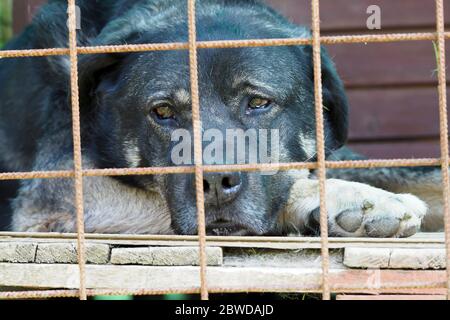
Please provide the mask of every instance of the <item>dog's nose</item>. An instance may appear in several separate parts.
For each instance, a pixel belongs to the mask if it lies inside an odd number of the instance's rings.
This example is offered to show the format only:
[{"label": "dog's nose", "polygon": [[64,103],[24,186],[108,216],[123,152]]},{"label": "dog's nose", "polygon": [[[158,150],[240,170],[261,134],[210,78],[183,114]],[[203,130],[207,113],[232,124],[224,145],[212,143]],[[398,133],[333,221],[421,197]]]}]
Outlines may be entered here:
[{"label": "dog's nose", "polygon": [[204,184],[205,204],[210,205],[215,205],[219,206],[223,204],[231,201],[235,199],[239,193],[242,185],[242,182],[240,173],[208,173],[204,175]]}]

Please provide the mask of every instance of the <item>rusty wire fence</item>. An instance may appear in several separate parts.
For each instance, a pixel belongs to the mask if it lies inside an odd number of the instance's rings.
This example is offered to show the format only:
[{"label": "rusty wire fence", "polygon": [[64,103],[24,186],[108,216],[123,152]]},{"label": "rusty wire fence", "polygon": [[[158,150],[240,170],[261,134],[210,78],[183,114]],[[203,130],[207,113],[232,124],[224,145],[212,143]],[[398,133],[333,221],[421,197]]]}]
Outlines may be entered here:
[{"label": "rusty wire fence", "polygon": [[[204,172],[241,171],[260,171],[303,169],[317,169],[320,183],[320,206],[322,281],[319,291],[325,300],[330,300],[333,285],[329,275],[329,261],[328,228],[325,195],[326,169],[393,167],[442,166],[445,227],[447,274],[446,279],[447,297],[450,297],[450,228],[449,197],[450,191],[448,167],[449,163],[448,122],[447,116],[445,40],[450,38],[450,32],[445,33],[443,0],[436,0],[436,32],[420,33],[403,33],[372,35],[321,36],[319,0],[311,0],[312,14],[312,38],[268,39],[222,41],[197,41],[195,0],[187,0],[189,39],[187,43],[168,43],[83,47],[77,47],[76,20],[76,7],[75,0],[68,0],[69,32],[69,47],[28,50],[8,50],[0,51],[0,58],[34,57],[68,55],[71,63],[70,74],[73,126],[74,170],[62,171],[0,173],[0,180],[50,179],[55,178],[73,178],[75,186],[75,202],[77,222],[77,246],[79,273],[79,290],[51,290],[0,292],[0,298],[41,298],[78,297],[83,300],[95,295],[156,295],[174,293],[200,293],[202,299],[208,299],[208,293],[261,292],[292,292],[293,288],[279,288],[270,284],[263,290],[259,288],[218,288],[207,282],[206,244],[208,239],[205,229],[205,220],[203,178]],[[397,42],[399,41],[436,41],[438,50],[438,81],[440,124],[441,158],[350,161],[325,161],[325,142],[323,121],[321,63],[321,44],[330,44],[385,42]],[[312,45],[313,49],[314,79],[317,132],[317,162],[228,165],[203,165],[202,155],[197,53],[199,49],[277,46],[292,46],[294,45]],[[78,55],[85,54],[155,51],[167,51],[170,50],[189,50],[192,109],[192,117],[194,132],[194,153],[195,165],[191,167],[178,167],[122,169],[97,169],[83,170],[82,165],[78,77]],[[182,173],[195,173],[198,220],[198,241],[200,249],[200,283],[197,287],[165,290],[126,289],[118,290],[92,290],[86,288],[86,273],[83,192],[83,177],[167,174],[179,174]],[[339,288],[340,292],[370,291],[370,288],[353,288],[349,285],[349,289]],[[403,287],[400,289],[432,289],[436,287],[425,286]],[[27,233],[15,234],[27,238]],[[262,236],[257,241],[265,241]],[[168,239],[178,238],[169,235]]]}]

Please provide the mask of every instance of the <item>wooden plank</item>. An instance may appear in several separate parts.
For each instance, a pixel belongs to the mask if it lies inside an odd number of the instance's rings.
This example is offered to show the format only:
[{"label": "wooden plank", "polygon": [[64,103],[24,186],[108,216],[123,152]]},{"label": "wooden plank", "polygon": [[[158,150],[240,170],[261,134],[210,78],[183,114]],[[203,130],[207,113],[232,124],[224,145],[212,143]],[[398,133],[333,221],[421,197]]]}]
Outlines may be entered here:
[{"label": "wooden plank", "polygon": [[[380,294],[385,293],[391,293],[420,294],[424,293],[441,294],[445,294],[446,271],[434,271],[396,270],[382,270],[378,269],[360,270],[344,270],[340,274],[332,272],[330,277],[333,288],[346,288],[345,292],[357,292],[376,293]],[[360,290],[364,288],[369,288],[369,290]]]},{"label": "wooden plank", "polygon": [[[199,249],[197,245],[196,247],[159,247],[119,248],[113,248],[111,254],[109,262],[112,264],[121,265],[141,265],[164,266],[194,266],[199,265]],[[214,247],[206,247],[206,264],[210,266],[218,266],[223,264],[223,257],[222,248]]]},{"label": "wooden plank", "polygon": [[[164,240],[185,241],[198,240],[198,236],[182,235],[161,235],[139,234],[115,234],[85,233],[86,240],[114,240],[118,239],[125,240]],[[408,238],[354,238],[330,237],[329,241],[337,241],[344,240],[350,242],[361,241],[382,243],[389,242],[395,242],[399,243],[408,242],[415,242],[424,243],[428,242],[439,243],[444,241],[444,233],[434,232],[420,232]],[[300,241],[307,242],[317,240],[321,240],[317,237],[313,237],[289,236],[285,237],[267,236],[207,236],[206,240],[225,241],[248,241],[259,242],[263,241],[282,242],[296,242]],[[9,239],[15,238],[24,239],[77,239],[76,233],[38,232],[0,232],[0,238]]]},{"label": "wooden plank", "polygon": [[[86,271],[88,288],[93,289],[107,288],[116,289],[126,288],[131,289],[153,289],[157,290],[168,289],[186,289],[199,286],[199,276],[198,267],[159,267],[137,266],[113,266],[109,265],[92,267],[92,265],[88,265]],[[213,287],[224,288],[253,288],[264,289],[268,283],[267,279],[271,279],[271,285],[285,288],[295,286],[297,290],[301,288],[310,289],[317,289],[320,278],[320,270],[302,270],[294,268],[269,268],[265,269],[259,268],[234,268],[210,267],[207,274],[208,278],[208,284]],[[0,286],[31,288],[77,288],[79,279],[77,279],[78,269],[77,265],[58,265],[14,264],[0,264]],[[47,276],[52,273],[52,277]]]},{"label": "wooden plank", "polygon": [[352,268],[388,268],[389,264],[389,260],[391,252],[391,249],[387,248],[373,248],[369,249],[365,248],[346,248],[344,254],[344,258],[343,262],[345,266]]},{"label": "wooden plank", "polygon": [[392,249],[389,262],[389,268],[394,269],[446,269],[446,261],[447,259],[445,249]]},{"label": "wooden plank", "polygon": [[[285,268],[310,269],[320,269],[322,265],[321,264],[320,249],[307,249],[283,250],[248,248],[224,248],[224,258],[223,267],[248,267],[271,268],[277,268],[281,266]],[[329,267],[332,269],[347,269],[343,264],[343,250],[339,249],[331,249],[329,252],[330,262]]]},{"label": "wooden plank", "polygon": [[36,243],[14,242],[0,242],[0,262],[8,262],[25,263],[34,262],[35,260],[37,245]]},{"label": "wooden plank", "polygon": [[[212,292],[223,290],[235,290],[241,292],[319,292],[321,288],[321,269],[283,268],[284,267],[270,268],[246,267],[239,268],[209,267],[207,274],[208,284]],[[86,265],[87,289],[130,289],[173,290],[194,288],[199,286],[199,276],[198,267],[161,267],[139,266]],[[352,293],[387,293],[410,290],[414,287],[425,292],[430,288],[444,290],[446,276],[445,271],[430,271],[350,270],[330,269],[330,276],[331,291],[338,293],[343,292]],[[0,287],[10,287],[52,289],[73,289],[78,288],[79,281],[78,274],[79,270],[77,265],[5,264],[0,262]]]},{"label": "wooden plank", "polygon": [[370,142],[364,142],[358,143],[350,142],[349,146],[356,151],[366,156],[371,159],[382,159],[417,158],[440,157],[439,140],[422,141],[408,140],[406,141],[394,142],[382,142],[378,143]]},{"label": "wooden plank", "polygon": [[[39,263],[50,263],[48,264],[57,263],[76,263],[78,260],[77,251],[77,247],[75,243],[54,242],[50,243],[38,243],[34,262]],[[109,245],[96,243],[86,243],[86,262],[96,264],[105,264],[109,262],[111,249]]]},{"label": "wooden plank", "polygon": [[[256,248],[279,249],[321,249],[321,242],[319,237],[207,237],[207,245],[228,248]],[[424,248],[443,248],[445,242],[443,233],[421,233],[410,238],[389,238],[385,239],[377,238],[329,238],[329,245],[330,249],[340,249],[350,247],[366,247]],[[87,243],[100,243],[112,245],[141,246],[194,246],[198,245],[198,240],[192,236],[167,236],[123,235],[110,235],[86,234]],[[22,233],[0,232],[0,243],[6,242],[59,243],[63,242],[74,243],[77,235],[71,234],[39,233]]]},{"label": "wooden plank", "polygon": [[369,300],[408,300],[406,301],[415,300],[446,300],[446,295],[337,295],[335,300],[362,300],[360,301]]},{"label": "wooden plank", "polygon": [[[290,250],[307,249],[320,249],[321,246],[320,241],[306,242],[274,242],[248,242],[244,241],[238,242],[216,241],[207,241],[207,246],[219,246],[225,248],[248,248]],[[165,240],[109,240],[109,244],[124,246],[191,246],[199,245],[197,241],[182,241],[184,242]],[[390,247],[417,248],[443,248],[445,244],[441,243],[426,242],[424,243],[418,242],[413,243],[384,243],[383,246]],[[361,240],[356,242],[345,242],[345,240],[341,242],[335,242],[330,244],[330,249],[342,249],[348,247],[360,247],[364,248],[369,247],[379,247],[379,243],[367,243]],[[105,240],[88,240],[87,243],[105,243]],[[40,239],[38,243],[45,243],[50,242],[53,240],[45,239]],[[74,243],[74,240],[64,239],[66,240],[58,240],[61,242]],[[20,242],[35,242],[32,240],[20,240]],[[0,243],[7,241],[0,238]]]},{"label": "wooden plank", "polygon": [[347,90],[350,107],[350,140],[369,140],[411,138],[409,139],[439,137],[439,124],[438,97],[436,87],[410,87],[405,88],[365,89],[351,89]]},{"label": "wooden plank", "polygon": [[445,269],[446,263],[446,258],[445,249],[428,249],[418,248],[414,249],[396,248],[346,248],[345,250],[343,264],[348,267],[353,268],[372,268],[395,269]]},{"label": "wooden plank", "polygon": [[[401,85],[436,84],[436,60],[433,46],[431,41],[413,41],[411,42],[383,43],[352,44],[330,45],[326,46],[337,67],[338,71],[347,87],[362,86],[370,87],[377,86]],[[447,48],[447,54],[450,54],[450,48]]]},{"label": "wooden plank", "polygon": [[42,4],[46,2],[46,0],[13,0],[13,30],[16,35],[21,32],[25,26],[29,24],[32,20],[37,11]]},{"label": "wooden plank", "polygon": [[[423,28],[435,26],[435,9],[434,0],[398,0],[394,1],[390,0],[320,0],[321,26],[324,31],[350,30],[359,31],[363,31],[367,30],[366,22],[368,15],[365,10],[371,5],[379,5],[382,11],[382,30],[413,28],[421,27]],[[310,0],[267,0],[267,2],[291,18],[294,22],[307,25],[311,25]],[[450,22],[450,7],[445,5],[446,19],[448,25]]]}]

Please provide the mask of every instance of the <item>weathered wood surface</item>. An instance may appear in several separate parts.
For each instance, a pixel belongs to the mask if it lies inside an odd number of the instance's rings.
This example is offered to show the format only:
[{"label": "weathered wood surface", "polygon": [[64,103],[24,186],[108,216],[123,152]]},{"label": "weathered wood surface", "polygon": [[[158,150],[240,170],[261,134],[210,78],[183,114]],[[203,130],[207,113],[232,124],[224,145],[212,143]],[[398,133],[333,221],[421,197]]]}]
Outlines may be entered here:
[{"label": "weathered wood surface", "polygon": [[0,244],[0,262],[23,263],[30,263],[35,261],[36,252],[37,248],[37,244],[28,242],[4,242]]},{"label": "weathered wood surface", "polygon": [[[317,237],[207,237],[207,246],[222,247],[284,249],[321,249],[321,240]],[[444,248],[445,241],[443,233],[420,233],[412,237],[395,239],[387,238],[380,239],[376,238],[329,238],[329,245],[330,249],[340,249],[350,247],[373,247],[377,248],[381,247],[412,248]],[[98,243],[107,243],[113,245],[140,246],[189,246],[193,247],[198,245],[198,241],[196,236],[163,236],[141,235],[119,235],[97,234],[86,234],[86,238],[87,242]],[[42,233],[22,233],[0,232],[0,243],[5,242],[17,241],[24,242],[73,242],[76,238],[76,234]]]},{"label": "weathered wood surface", "polygon": [[[441,234],[423,234],[409,239],[333,239],[337,245],[330,253],[330,278],[332,290],[337,293],[445,294],[445,270],[404,270],[413,268],[431,269],[442,268],[443,239]],[[168,290],[196,288],[199,284],[199,268],[192,265],[198,256],[198,247],[191,237],[178,237],[178,241],[164,237],[146,237],[154,240],[136,239],[143,237],[117,236],[117,240],[108,240],[102,235],[87,235],[97,240],[87,240],[87,277],[88,289],[135,289]],[[248,291],[287,292],[319,292],[321,282],[321,260],[319,247],[310,249],[310,244],[321,239],[303,238],[290,239],[297,248],[272,249],[272,244],[287,246],[278,238],[269,238],[262,249],[244,247],[253,244],[261,244],[262,238],[228,239],[216,236],[215,241],[232,247],[213,248],[208,246],[209,263],[213,265],[208,267],[208,283],[213,293],[222,289],[244,292]],[[0,288],[45,289],[68,289],[77,288],[79,279],[74,239],[53,239],[43,233],[26,239],[3,235],[0,239]],[[384,269],[399,267],[403,270]],[[156,243],[160,246],[148,247]],[[348,266],[360,268],[354,270]]]},{"label": "weathered wood surface", "polygon": [[352,268],[373,268],[396,269],[445,269],[446,265],[446,254],[445,249],[424,249],[418,248],[414,249],[396,248],[346,248],[343,262],[345,266]]},{"label": "weathered wood surface", "polygon": [[[210,267],[207,272],[208,284],[212,292],[217,292],[221,289],[245,292],[319,292],[321,285],[321,268],[286,268],[282,267],[274,268],[250,267]],[[118,266],[114,265],[87,265],[86,269],[87,281],[87,287],[91,289],[122,289],[179,290],[199,287],[199,267]],[[442,294],[445,287],[445,271],[404,271],[384,270],[380,271],[331,269],[330,274],[331,287],[333,292],[376,293],[413,293],[412,286],[421,293],[436,292]],[[46,265],[42,264],[22,264],[0,263],[0,287],[18,287],[26,289],[69,289],[78,288],[79,279],[78,274],[79,270],[77,265],[57,264]]]},{"label": "weathered wood surface", "polygon": [[[37,263],[77,263],[77,249],[75,243],[38,243],[36,252],[35,261]],[[105,264],[109,262],[110,254],[110,247],[108,244],[92,243],[86,243],[86,262],[96,264]]]},{"label": "weathered wood surface", "polygon": [[[199,247],[133,247],[111,248],[111,244],[101,243],[86,243],[86,263],[92,264],[144,265],[161,266],[187,266],[199,264]],[[76,243],[67,241],[65,242],[25,242],[16,241],[12,242],[0,242],[0,262],[19,263],[56,264],[77,264],[77,252]],[[223,261],[222,249],[217,247],[209,247],[206,249],[207,257],[207,264],[214,266],[222,265]]]},{"label": "weathered wood surface", "polygon": [[[199,265],[199,247],[141,247],[139,248],[112,248],[110,263],[118,265],[141,265],[164,266],[194,266]],[[217,266],[222,265],[223,261],[222,249],[217,247],[206,247],[207,266]]]},{"label": "weathered wood surface", "polygon": [[387,248],[373,248],[369,250],[362,248],[346,248],[344,255],[344,265],[349,267],[364,268],[387,268],[389,265],[389,261],[391,250]]}]

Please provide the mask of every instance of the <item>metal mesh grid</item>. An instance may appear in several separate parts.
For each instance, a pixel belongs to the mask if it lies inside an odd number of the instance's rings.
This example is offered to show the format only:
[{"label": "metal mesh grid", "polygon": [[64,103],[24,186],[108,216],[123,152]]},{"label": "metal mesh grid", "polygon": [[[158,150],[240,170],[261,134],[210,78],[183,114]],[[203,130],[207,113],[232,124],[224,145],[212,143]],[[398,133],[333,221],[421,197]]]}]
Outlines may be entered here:
[{"label": "metal mesh grid", "polygon": [[[68,0],[69,32],[69,48],[60,48],[0,51],[0,58],[69,55],[71,64],[71,96],[73,123],[74,171],[31,172],[15,173],[0,173],[0,180],[13,180],[47,178],[73,178],[75,187],[75,203],[77,218],[77,246],[80,281],[78,290],[65,290],[6,292],[0,293],[0,298],[31,298],[78,297],[83,300],[92,295],[119,295],[126,294],[141,295],[175,293],[200,293],[203,300],[208,298],[208,292],[262,292],[255,288],[241,288],[237,289],[209,287],[206,281],[206,242],[203,179],[203,172],[271,170],[275,168],[279,170],[302,169],[317,169],[320,186],[320,202],[322,277],[321,291],[324,299],[330,299],[330,292],[333,288],[329,276],[329,258],[327,216],[325,197],[326,169],[428,166],[442,166],[447,266],[446,283],[447,297],[450,297],[450,220],[449,205],[450,181],[448,169],[449,163],[449,153],[445,61],[445,40],[450,38],[450,32],[445,32],[443,0],[436,0],[436,33],[408,33],[373,35],[350,35],[321,37],[319,0],[312,0],[312,38],[275,39],[221,41],[196,41],[195,0],[188,0],[189,42],[185,43],[151,44],[89,47],[77,47],[76,34],[75,0]],[[321,44],[411,41],[423,41],[425,40],[437,41],[439,56],[438,66],[441,158],[431,159],[416,159],[376,160],[331,162],[325,160],[325,151],[323,120],[321,68]],[[271,46],[288,46],[290,45],[312,45],[313,49],[314,77],[317,131],[317,145],[318,157],[315,163],[262,164],[207,166],[202,164],[201,135],[201,122],[199,100],[197,49],[248,47]],[[81,142],[78,82],[78,54],[154,51],[188,50],[190,66],[195,163],[194,167],[83,170],[81,162]],[[198,241],[200,248],[200,287],[190,289],[161,291],[147,290],[87,290],[86,285],[85,243],[83,202],[83,177],[97,176],[144,175],[153,174],[175,174],[179,173],[195,173],[196,185],[198,220]],[[264,289],[270,292],[291,292],[294,288],[273,288]],[[359,291],[355,288],[339,288],[339,292]],[[418,288],[424,289],[437,287],[424,285],[419,287],[400,287],[413,289]],[[365,290],[370,288],[359,288]]]}]

